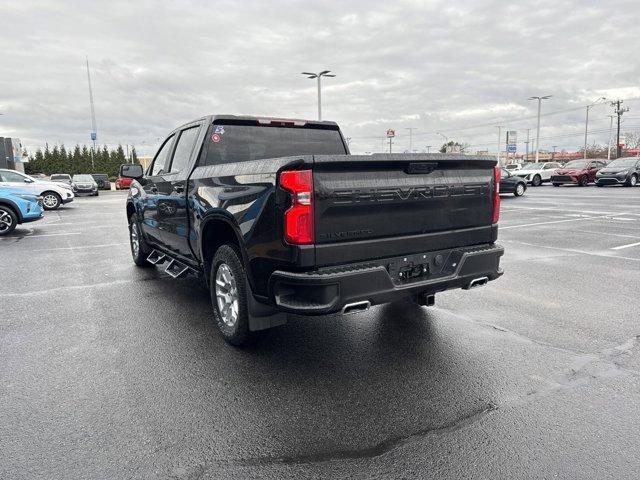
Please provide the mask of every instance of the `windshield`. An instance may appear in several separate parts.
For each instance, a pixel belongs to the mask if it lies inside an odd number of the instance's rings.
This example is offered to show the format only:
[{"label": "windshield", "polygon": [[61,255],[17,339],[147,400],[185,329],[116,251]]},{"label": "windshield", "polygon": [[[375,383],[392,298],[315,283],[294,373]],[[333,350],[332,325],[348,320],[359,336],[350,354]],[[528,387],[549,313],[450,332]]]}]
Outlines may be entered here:
[{"label": "windshield", "polygon": [[523,165],[521,169],[524,170],[538,170],[543,168],[544,164],[542,163],[528,162]]},{"label": "windshield", "polygon": [[631,167],[635,165],[638,160],[637,158],[624,158],[626,159],[621,159],[615,160],[606,167],[610,168]]},{"label": "windshield", "polygon": [[584,160],[574,160],[565,164],[564,168],[584,168],[587,166],[588,162]]},{"label": "windshield", "polygon": [[73,181],[76,182],[93,182],[93,177],[89,176],[91,175],[86,175],[80,174],[82,175],[74,175],[73,177]]}]

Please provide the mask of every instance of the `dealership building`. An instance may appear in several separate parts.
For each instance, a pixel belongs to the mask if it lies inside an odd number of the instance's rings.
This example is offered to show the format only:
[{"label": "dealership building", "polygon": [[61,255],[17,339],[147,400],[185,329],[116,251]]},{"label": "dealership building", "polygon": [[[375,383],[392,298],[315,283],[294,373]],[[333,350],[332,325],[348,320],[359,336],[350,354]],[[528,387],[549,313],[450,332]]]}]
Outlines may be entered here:
[{"label": "dealership building", "polygon": [[24,168],[22,154],[22,147],[19,138],[0,137],[0,168],[7,168],[24,172]]}]

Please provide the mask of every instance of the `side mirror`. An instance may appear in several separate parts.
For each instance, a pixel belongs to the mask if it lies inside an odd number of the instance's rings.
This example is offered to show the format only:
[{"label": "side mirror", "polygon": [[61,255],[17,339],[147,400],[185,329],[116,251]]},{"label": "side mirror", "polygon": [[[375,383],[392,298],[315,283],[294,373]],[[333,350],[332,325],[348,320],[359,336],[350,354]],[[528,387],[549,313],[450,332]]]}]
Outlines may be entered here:
[{"label": "side mirror", "polygon": [[128,178],[137,179],[143,177],[143,169],[141,165],[137,164],[124,164],[120,166],[119,173],[121,177]]}]

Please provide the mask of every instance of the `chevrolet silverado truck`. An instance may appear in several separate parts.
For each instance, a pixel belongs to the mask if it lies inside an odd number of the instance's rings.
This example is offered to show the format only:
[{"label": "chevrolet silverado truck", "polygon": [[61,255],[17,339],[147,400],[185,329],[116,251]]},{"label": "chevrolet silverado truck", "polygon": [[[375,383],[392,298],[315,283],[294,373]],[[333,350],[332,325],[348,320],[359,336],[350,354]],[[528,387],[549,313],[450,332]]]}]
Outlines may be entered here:
[{"label": "chevrolet silverado truck", "polygon": [[120,177],[133,179],[126,205],[132,258],[137,266],[165,264],[165,271],[174,278],[193,273],[204,278],[210,292],[215,322],[226,342],[241,346],[254,332],[286,323],[287,314],[312,315],[345,314],[363,311],[373,305],[408,300],[426,306],[433,305],[436,293],[450,289],[468,289],[486,284],[502,275],[499,263],[504,248],[496,244],[500,206],[499,188],[500,172],[493,157],[446,154],[393,154],[351,155],[339,127],[333,122],[218,115],[205,117],[176,128],[164,140],[145,173],[140,165],[121,165]]}]

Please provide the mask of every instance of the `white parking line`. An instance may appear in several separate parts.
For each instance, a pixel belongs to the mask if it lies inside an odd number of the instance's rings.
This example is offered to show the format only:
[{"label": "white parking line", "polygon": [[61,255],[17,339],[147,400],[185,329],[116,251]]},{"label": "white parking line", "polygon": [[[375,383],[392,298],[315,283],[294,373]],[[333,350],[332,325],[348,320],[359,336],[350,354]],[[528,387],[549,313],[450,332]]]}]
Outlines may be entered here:
[{"label": "white parking line", "polygon": [[530,223],[528,224],[512,225],[501,227],[500,226],[500,230],[504,230],[508,229],[529,227],[534,226],[554,224],[561,223],[572,222],[590,219],[597,219],[609,217],[609,214],[604,216],[595,216],[589,217],[587,216],[579,218],[575,218],[560,220],[544,222]]},{"label": "white parking line", "polygon": [[640,242],[635,242],[637,243],[633,243],[619,246],[615,247],[612,247],[611,250],[620,250],[636,246],[640,246]]},{"label": "white parking line", "polygon": [[591,252],[583,250],[567,248],[555,247],[512,240],[500,240],[501,243],[513,243],[527,246],[553,250],[566,252],[599,257],[614,259],[628,260],[629,261],[640,262],[640,258],[635,257],[626,257],[610,254],[594,252]]}]

